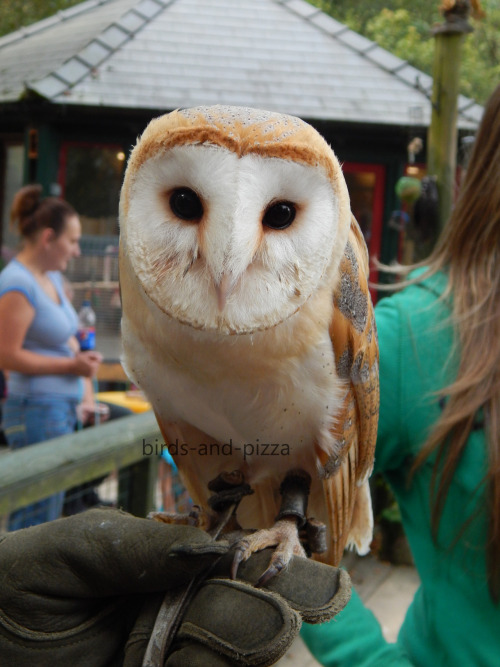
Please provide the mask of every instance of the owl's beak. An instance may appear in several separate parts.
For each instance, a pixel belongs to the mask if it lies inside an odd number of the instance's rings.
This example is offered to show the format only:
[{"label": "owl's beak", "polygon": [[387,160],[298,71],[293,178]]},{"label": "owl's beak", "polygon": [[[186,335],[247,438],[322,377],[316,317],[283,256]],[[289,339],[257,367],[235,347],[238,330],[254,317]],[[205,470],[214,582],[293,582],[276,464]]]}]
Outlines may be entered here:
[{"label": "owl's beak", "polygon": [[230,295],[234,287],[234,282],[230,274],[224,273],[219,282],[215,282],[215,288],[217,296],[217,303],[218,309],[221,313],[224,310],[228,296]]}]

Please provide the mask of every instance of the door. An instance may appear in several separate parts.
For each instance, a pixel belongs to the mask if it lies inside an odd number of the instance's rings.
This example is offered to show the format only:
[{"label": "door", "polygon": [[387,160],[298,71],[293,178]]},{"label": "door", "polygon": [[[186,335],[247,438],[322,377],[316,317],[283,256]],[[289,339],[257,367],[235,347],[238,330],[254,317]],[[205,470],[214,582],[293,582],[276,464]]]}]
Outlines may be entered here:
[{"label": "door", "polygon": [[[385,166],[377,164],[345,162],[342,167],[349,192],[351,203],[351,209],[361,228],[368,248],[370,259],[380,258],[382,227],[384,206],[385,175]],[[378,279],[378,272],[370,261],[370,273],[369,278],[371,283],[376,283]],[[371,287],[372,300],[376,301],[376,291]]]}]

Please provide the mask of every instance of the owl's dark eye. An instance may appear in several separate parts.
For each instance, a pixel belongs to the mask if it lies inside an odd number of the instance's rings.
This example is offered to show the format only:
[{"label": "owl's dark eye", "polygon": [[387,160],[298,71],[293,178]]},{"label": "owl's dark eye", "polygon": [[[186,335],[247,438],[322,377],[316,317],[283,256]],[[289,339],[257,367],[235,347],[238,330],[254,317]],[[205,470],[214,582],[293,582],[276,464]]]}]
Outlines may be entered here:
[{"label": "owl's dark eye", "polygon": [[192,189],[185,187],[174,189],[170,197],[170,206],[174,214],[179,218],[190,221],[200,219],[203,214],[203,206],[201,201],[197,194]]},{"label": "owl's dark eye", "polygon": [[290,226],[295,218],[296,214],[296,210],[295,206],[292,202],[282,201],[273,204],[269,206],[264,215],[263,220],[263,224],[268,227],[274,229],[281,230]]}]

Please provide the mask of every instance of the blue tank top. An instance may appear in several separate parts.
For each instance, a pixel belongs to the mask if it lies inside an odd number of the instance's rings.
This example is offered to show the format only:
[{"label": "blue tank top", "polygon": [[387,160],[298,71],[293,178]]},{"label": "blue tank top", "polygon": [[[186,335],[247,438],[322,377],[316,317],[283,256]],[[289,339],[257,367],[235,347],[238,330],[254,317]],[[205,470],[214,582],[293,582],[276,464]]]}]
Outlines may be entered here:
[{"label": "blue tank top", "polygon": [[[9,291],[17,291],[24,295],[35,310],[35,315],[25,336],[23,348],[42,355],[57,357],[74,357],[67,340],[77,332],[78,318],[76,312],[65,295],[62,276],[56,271],[47,273],[56,290],[61,303],[55,303],[45,292],[29,269],[14,258],[0,274],[0,297]],[[80,400],[82,383],[78,376],[65,374],[41,375],[32,375],[10,371],[7,386],[8,395],[28,397],[54,396]]]}]

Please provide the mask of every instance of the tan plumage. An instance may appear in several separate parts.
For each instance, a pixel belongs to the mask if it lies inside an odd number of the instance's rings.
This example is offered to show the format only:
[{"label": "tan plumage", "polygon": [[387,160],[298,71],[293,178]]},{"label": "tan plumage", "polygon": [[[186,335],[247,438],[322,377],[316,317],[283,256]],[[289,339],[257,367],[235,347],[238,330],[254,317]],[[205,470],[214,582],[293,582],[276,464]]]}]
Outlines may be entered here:
[{"label": "tan plumage", "polygon": [[[368,263],[364,239],[351,213],[346,185],[336,157],[321,136],[310,126],[296,118],[252,109],[206,107],[174,112],[153,121],[144,132],[129,161],[120,204],[120,277],[123,311],[122,330],[125,368],[151,400],[162,432],[193,498],[204,506],[210,494],[206,484],[221,471],[241,470],[256,493],[242,500],[237,517],[245,528],[271,527],[279,508],[279,485],[289,468],[304,468],[313,478],[308,512],[331,528],[327,561],[337,564],[346,544],[356,545],[359,551],[366,551],[371,540],[372,520],[367,480],[372,468],[378,411],[378,358],[375,327],[367,283]],[[178,218],[177,198],[187,188],[196,195],[202,210],[195,219]],[[269,211],[274,215],[277,206],[279,215],[294,210],[291,225],[281,228],[268,225]]]}]

